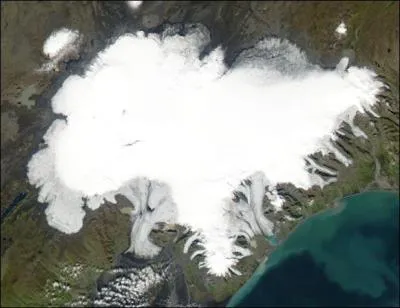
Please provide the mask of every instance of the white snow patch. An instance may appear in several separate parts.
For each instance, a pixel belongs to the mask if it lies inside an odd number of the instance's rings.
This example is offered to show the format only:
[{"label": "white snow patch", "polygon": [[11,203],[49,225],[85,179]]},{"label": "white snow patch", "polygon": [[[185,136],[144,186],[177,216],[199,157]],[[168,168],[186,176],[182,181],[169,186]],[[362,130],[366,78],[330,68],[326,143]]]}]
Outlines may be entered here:
[{"label": "white snow patch", "polygon": [[[304,157],[322,148],[328,151],[329,146],[322,142],[330,139],[338,124],[336,119],[353,105],[362,112],[373,105],[382,85],[376,78],[375,73],[365,68],[350,67],[342,70],[324,70],[309,63],[305,55],[294,45],[285,40],[268,38],[241,54],[229,70],[224,64],[224,51],[218,47],[200,61],[199,54],[210,40],[209,32],[201,25],[189,29],[185,36],[176,35],[174,28],[168,28],[162,35],[137,33],[124,35],[98,55],[84,76],[70,76],[52,99],[53,112],[65,115],[67,120],[55,120],[44,137],[47,147],[34,155],[28,165],[28,177],[31,184],[40,188],[39,201],[49,203],[46,212],[48,224],[66,233],[74,233],[80,230],[85,215],[82,198],[87,198],[87,205],[92,209],[98,208],[106,199],[115,203],[115,195],[121,193],[134,203],[135,209],[131,215],[134,220],[130,249],[144,256],[156,255],[160,249],[147,239],[152,227],[158,221],[183,224],[194,230],[200,247],[199,254],[205,254],[204,266],[215,275],[227,275],[241,258],[251,253],[234,244],[240,234],[249,239],[258,233],[271,234],[273,225],[263,215],[262,204],[266,186],[273,187],[279,182],[290,182],[299,187],[306,189],[314,184],[313,177],[305,170]],[[241,197],[239,202],[232,202],[234,190]]]},{"label": "white snow patch", "polygon": [[335,31],[337,34],[342,35],[343,35],[343,36],[347,34],[347,28],[344,22],[342,21],[338,26]]},{"label": "white snow patch", "polygon": [[43,48],[43,54],[50,59],[37,71],[42,72],[47,72],[51,70],[57,70],[59,61],[71,54],[78,51],[78,50],[82,37],[77,30],[73,30],[65,28],[62,28],[58,30],[51,33],[44,43]]},{"label": "white snow patch", "polygon": [[139,9],[143,2],[144,1],[126,1],[127,5],[132,9],[135,10]]},{"label": "white snow patch", "polygon": [[44,55],[45,55],[51,59],[57,56],[77,40],[79,36],[79,32],[75,30],[71,30],[66,28],[61,29],[53,32],[46,40],[43,47],[43,51]]},{"label": "white snow patch", "polygon": [[285,220],[290,221],[296,221],[297,219],[288,215],[284,215]]}]

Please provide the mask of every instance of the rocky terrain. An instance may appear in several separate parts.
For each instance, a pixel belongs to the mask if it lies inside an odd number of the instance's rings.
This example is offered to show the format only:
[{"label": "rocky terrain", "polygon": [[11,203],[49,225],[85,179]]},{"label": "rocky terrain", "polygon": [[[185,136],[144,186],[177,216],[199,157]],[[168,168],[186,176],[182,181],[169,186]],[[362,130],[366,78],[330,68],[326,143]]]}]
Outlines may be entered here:
[{"label": "rocky terrain", "polygon": [[[148,304],[214,305],[226,301],[249,277],[265,254],[273,249],[261,236],[254,240],[254,255],[243,260],[239,269],[244,275],[227,279],[210,277],[189,260],[190,254],[182,254],[184,239],[191,235],[178,226],[164,226],[152,232],[152,240],[164,247],[159,259],[142,261],[131,255],[120,255],[128,248],[131,223],[121,201],[117,206],[108,204],[93,212],[88,210],[83,229],[75,235],[67,236],[48,226],[44,214],[45,205],[37,202],[37,191],[30,186],[26,178],[26,165],[30,157],[40,146],[42,136],[56,116],[51,112],[50,99],[70,73],[79,73],[95,54],[122,32],[140,29],[150,32],[160,30],[164,23],[202,22],[210,29],[212,38],[209,49],[221,44],[226,48],[228,66],[238,53],[267,35],[287,38],[305,50],[312,62],[326,68],[333,68],[343,55],[349,56],[352,64],[371,67],[388,86],[374,112],[356,116],[355,124],[369,137],[364,138],[348,125],[343,124],[335,142],[336,147],[351,164],[347,166],[335,156],[316,153],[310,156],[311,160],[333,171],[319,174],[326,180],[334,175],[335,181],[321,189],[316,186],[306,192],[288,183],[281,183],[277,190],[286,201],[281,212],[274,212],[266,199],[265,214],[277,223],[278,240],[282,240],[303,219],[329,206],[334,206],[334,201],[343,196],[365,190],[378,189],[399,190],[399,3],[395,1],[379,2],[290,2],[220,1],[216,2],[194,1],[145,2],[139,11],[131,11],[124,2],[44,2],[1,2],[1,206],[2,214],[20,192],[28,194],[1,224],[1,306],[14,306],[81,305],[86,303],[105,304],[108,296],[118,297],[118,286],[133,285],[138,291],[143,282],[136,278],[146,273],[156,280],[163,276],[171,278],[144,290],[138,295]],[[52,31],[61,27],[75,29],[84,35],[80,53],[60,63],[56,70],[44,74],[36,72],[46,61],[41,52],[43,43]],[[347,24],[347,36],[339,38],[335,35],[335,29],[342,20]]]}]

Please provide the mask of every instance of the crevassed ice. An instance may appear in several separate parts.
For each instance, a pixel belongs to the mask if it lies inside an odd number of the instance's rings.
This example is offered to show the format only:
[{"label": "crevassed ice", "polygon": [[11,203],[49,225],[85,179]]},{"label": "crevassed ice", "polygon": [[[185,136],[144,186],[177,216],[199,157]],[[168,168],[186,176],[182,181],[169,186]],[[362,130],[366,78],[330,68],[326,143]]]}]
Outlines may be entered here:
[{"label": "crevassed ice", "polygon": [[142,32],[123,35],[98,55],[84,76],[70,76],[52,99],[53,112],[66,116],[66,120],[55,120],[44,137],[47,147],[34,155],[28,165],[28,176],[31,183],[40,189],[39,201],[49,203],[45,214],[50,225],[66,233],[75,233],[82,227],[84,198],[90,208],[97,209],[105,199],[115,203],[115,194],[124,194],[134,205],[130,250],[142,256],[152,257],[161,250],[149,240],[148,236],[155,222],[178,223],[189,227],[196,233],[186,242],[185,251],[197,240],[198,244],[191,258],[202,255],[206,258],[198,265],[206,267],[214,275],[241,274],[234,268],[238,261],[252,252],[236,245],[237,236],[249,239],[258,233],[271,234],[274,225],[263,216],[262,204],[266,185],[272,190],[277,182],[289,182],[306,189],[315,183],[315,178],[305,170],[304,156],[320,149],[330,150],[326,143],[338,125],[337,118],[349,109],[363,111],[373,105],[382,85],[375,77],[375,73],[367,69],[340,65],[338,70],[324,70],[309,63],[305,55],[294,45],[285,40],[271,38],[261,41],[253,48],[242,53],[229,70],[224,64],[224,52],[218,47],[200,61],[199,55],[210,39],[209,32],[203,26],[187,27],[185,36],[177,35],[171,27],[161,34],[150,34],[146,38]]}]

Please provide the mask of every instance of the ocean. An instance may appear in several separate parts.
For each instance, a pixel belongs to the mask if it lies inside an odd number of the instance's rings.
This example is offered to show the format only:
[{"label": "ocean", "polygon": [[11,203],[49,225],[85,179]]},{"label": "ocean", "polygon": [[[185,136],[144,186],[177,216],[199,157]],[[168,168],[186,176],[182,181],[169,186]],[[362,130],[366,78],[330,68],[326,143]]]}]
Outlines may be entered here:
[{"label": "ocean", "polygon": [[372,191],[346,197],[339,202],[337,206],[311,217],[298,226],[282,244],[261,264],[248,282],[229,300],[228,307],[277,306],[399,306],[399,194],[394,192]]}]

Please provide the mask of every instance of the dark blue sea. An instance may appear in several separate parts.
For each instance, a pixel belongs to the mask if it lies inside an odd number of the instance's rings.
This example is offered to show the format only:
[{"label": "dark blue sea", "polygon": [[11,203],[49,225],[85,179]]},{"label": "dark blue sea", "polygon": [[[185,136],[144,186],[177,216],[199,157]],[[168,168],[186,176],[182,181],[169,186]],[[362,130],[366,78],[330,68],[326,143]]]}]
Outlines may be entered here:
[{"label": "dark blue sea", "polygon": [[252,277],[230,300],[227,307],[279,306],[399,306],[399,193],[373,191],[350,196],[341,200],[337,207],[325,211],[306,220],[294,230],[286,241],[279,245],[273,253],[261,264]]}]

